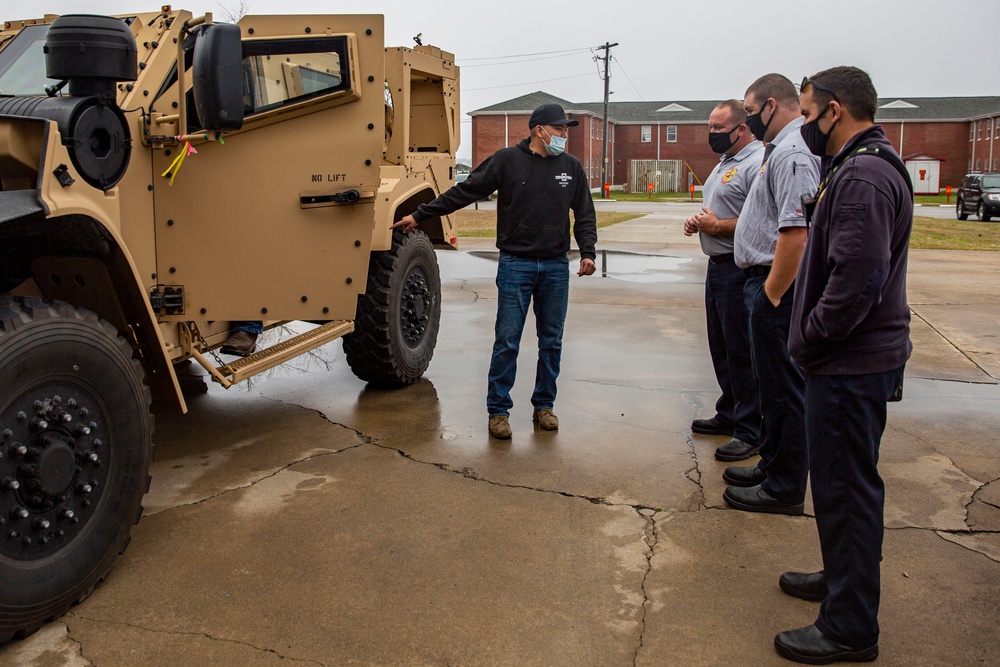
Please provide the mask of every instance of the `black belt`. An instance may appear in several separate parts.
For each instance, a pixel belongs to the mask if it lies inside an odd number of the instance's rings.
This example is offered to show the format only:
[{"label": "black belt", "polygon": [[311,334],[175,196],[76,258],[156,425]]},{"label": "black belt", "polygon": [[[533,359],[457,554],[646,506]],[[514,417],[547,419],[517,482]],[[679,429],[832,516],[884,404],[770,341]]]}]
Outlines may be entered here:
[{"label": "black belt", "polygon": [[713,264],[722,264],[734,262],[734,253],[727,253],[725,254],[713,255],[709,256],[709,262]]},{"label": "black belt", "polygon": [[771,270],[771,266],[767,265],[755,265],[743,269],[748,278],[767,276]]}]

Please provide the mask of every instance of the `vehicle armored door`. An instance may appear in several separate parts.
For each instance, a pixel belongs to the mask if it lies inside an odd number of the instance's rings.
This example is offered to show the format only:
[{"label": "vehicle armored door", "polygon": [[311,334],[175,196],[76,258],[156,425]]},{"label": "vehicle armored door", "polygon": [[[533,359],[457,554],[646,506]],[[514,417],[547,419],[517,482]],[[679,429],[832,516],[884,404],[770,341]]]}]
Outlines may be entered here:
[{"label": "vehicle armored door", "polygon": [[183,289],[185,310],[171,319],[248,320],[310,320],[353,319],[359,293],[365,289],[375,202],[384,136],[384,69],[382,16],[322,16],[246,17],[241,19],[245,118],[242,129],[201,141],[196,118],[188,111],[190,145],[182,143],[154,157],[157,283]]}]

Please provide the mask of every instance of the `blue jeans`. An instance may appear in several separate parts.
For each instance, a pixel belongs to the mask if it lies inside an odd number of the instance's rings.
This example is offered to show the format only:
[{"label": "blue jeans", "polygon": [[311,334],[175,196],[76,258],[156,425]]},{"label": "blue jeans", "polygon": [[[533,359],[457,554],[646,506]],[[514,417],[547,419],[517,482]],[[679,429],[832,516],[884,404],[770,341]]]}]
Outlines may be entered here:
[{"label": "blue jeans", "polygon": [[827,637],[858,650],[874,645],[879,638],[880,565],[883,536],[884,485],[877,469],[880,443],[887,420],[886,403],[902,378],[903,367],[892,371],[862,375],[805,375],[806,420],[813,499],[827,585],[830,592],[821,605],[816,625]]},{"label": "blue jeans", "polygon": [[263,326],[262,321],[233,321],[231,327],[234,332],[241,331],[246,333],[259,335],[263,333]]},{"label": "blue jeans", "polygon": [[749,327],[753,366],[758,379],[760,402],[763,418],[759,469],[767,475],[761,485],[762,489],[776,499],[790,503],[801,503],[805,497],[809,463],[805,427],[804,404],[804,376],[800,368],[792,361],[788,349],[788,342],[794,286],[789,287],[776,309],[764,293],[765,276],[747,278],[744,288],[745,301],[749,314]]},{"label": "blue jeans", "polygon": [[533,305],[538,341],[538,356],[535,386],[531,401],[535,410],[553,407],[556,395],[556,380],[560,370],[561,346],[568,304],[569,276],[568,259],[566,255],[543,259],[517,257],[501,251],[497,271],[498,302],[494,346],[488,378],[487,411],[489,415],[508,415],[513,403],[509,394],[515,380],[518,353],[529,304]]},{"label": "blue jeans", "polygon": [[748,312],[742,295],[746,278],[745,272],[731,260],[725,262],[708,264],[705,287],[707,334],[710,352],[721,394],[716,403],[716,419],[722,423],[732,425],[734,437],[749,444],[760,446],[761,414],[757,379],[752,367],[748,326]]}]

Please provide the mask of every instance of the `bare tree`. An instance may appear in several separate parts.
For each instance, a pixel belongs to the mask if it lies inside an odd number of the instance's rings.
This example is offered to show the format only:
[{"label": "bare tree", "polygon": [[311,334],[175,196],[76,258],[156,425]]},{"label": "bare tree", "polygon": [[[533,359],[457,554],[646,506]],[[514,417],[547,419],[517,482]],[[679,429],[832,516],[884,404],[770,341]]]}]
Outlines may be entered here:
[{"label": "bare tree", "polygon": [[251,8],[249,0],[232,0],[231,2],[218,4],[219,9],[219,13],[223,21],[227,23],[237,23],[241,18],[249,13]]}]

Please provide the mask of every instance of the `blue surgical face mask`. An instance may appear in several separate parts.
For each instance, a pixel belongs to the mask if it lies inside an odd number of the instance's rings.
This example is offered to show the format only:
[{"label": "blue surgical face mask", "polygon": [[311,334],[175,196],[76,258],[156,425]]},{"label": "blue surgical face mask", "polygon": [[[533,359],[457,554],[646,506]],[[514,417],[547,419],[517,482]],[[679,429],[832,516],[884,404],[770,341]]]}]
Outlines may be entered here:
[{"label": "blue surgical face mask", "polygon": [[542,126],[542,130],[550,139],[550,143],[546,144],[545,145],[546,152],[551,156],[558,156],[564,152],[567,140],[566,137],[556,136],[550,135]]}]

